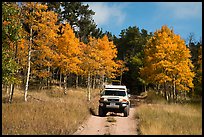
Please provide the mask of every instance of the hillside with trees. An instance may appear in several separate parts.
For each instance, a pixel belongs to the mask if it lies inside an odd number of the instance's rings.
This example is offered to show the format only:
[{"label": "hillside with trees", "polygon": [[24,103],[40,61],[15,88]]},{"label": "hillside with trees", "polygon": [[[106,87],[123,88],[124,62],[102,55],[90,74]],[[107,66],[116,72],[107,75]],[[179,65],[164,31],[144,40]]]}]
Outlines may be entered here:
[{"label": "hillside with trees", "polygon": [[90,94],[90,89],[99,88],[106,82],[116,79],[127,86],[132,94],[138,94],[147,90],[148,87],[154,88],[165,94],[167,98],[171,97],[173,98],[180,92],[185,94],[202,96],[202,88],[201,84],[202,76],[202,42],[194,42],[192,33],[189,36],[189,41],[186,46],[186,42],[166,26],[162,26],[162,28],[153,33],[135,26],[122,30],[118,38],[110,32],[102,32],[102,28],[97,28],[97,24],[93,20],[94,11],[90,10],[88,5],[84,5],[80,2],[61,2],[57,3],[53,2],[24,2],[20,3],[10,2],[4,2],[2,5],[3,14],[2,12],[2,65],[3,86],[9,90],[9,102],[11,102],[14,89],[18,87],[24,88],[24,94],[25,102],[29,88],[36,86],[40,89],[48,89],[53,85],[57,85],[64,88],[65,95],[67,87],[87,87],[87,94]]},{"label": "hillside with trees", "polygon": [[[3,9],[5,10],[5,14],[3,14],[3,50],[5,51],[3,57],[3,86],[11,87],[10,96],[12,97],[14,90],[14,84],[18,84],[16,81],[22,83],[19,85],[25,88],[24,97],[27,102],[27,94],[30,85],[37,85],[40,89],[45,88],[49,89],[51,85],[57,84],[61,87],[63,85],[65,95],[68,85],[68,81],[69,77],[76,82],[76,87],[82,83],[85,83],[88,88],[102,85],[105,79],[109,77],[115,77],[115,76],[122,65],[122,61],[116,60],[117,54],[116,47],[113,42],[109,40],[105,33],[99,37],[93,37],[89,31],[83,34],[79,31],[75,31],[73,26],[75,23],[70,22],[68,17],[67,19],[62,18],[63,22],[59,22],[58,14],[53,11],[48,10],[48,6],[39,3],[29,2],[19,4],[15,3],[3,3]],[[78,13],[82,16],[89,16],[90,12],[86,6],[82,6],[80,2],[76,5],[81,5],[83,10]],[[9,21],[9,19],[16,19],[19,23],[18,30],[13,25],[15,21]],[[90,17],[86,19],[90,25],[90,27],[85,27],[91,29],[93,24]],[[12,37],[18,37],[15,35],[20,35],[18,39],[11,39],[9,34],[15,32]],[[14,65],[10,64],[9,66],[5,64],[8,57]],[[6,10],[9,6],[12,8],[11,11]],[[7,12],[11,12],[12,14],[5,15]],[[77,24],[82,20],[76,20]],[[12,79],[17,79],[14,81],[8,81]],[[79,83],[80,79],[83,79],[81,83]],[[72,12],[66,10],[63,12]],[[15,64],[20,67],[14,67]],[[81,28],[80,24],[77,28]],[[8,48],[8,50],[4,50],[4,48]]]},{"label": "hillside with trees", "polygon": [[[73,134],[81,123],[91,114],[95,116],[98,108],[98,102],[101,90],[105,84],[109,84],[112,82],[118,82],[122,85],[126,85],[129,90],[130,97],[134,100],[132,104],[138,103],[142,100],[146,100],[147,104],[139,108],[137,114],[140,118],[144,117],[143,124],[149,127],[141,130],[148,133],[150,132],[145,130],[150,128],[146,121],[153,120],[157,120],[150,124],[158,128],[157,123],[158,114],[164,117],[163,121],[169,121],[169,110],[162,106],[167,106],[172,110],[174,119],[165,127],[173,129],[170,133],[175,133],[174,129],[178,127],[178,132],[182,132],[189,128],[188,134],[193,134],[190,130],[192,123],[195,124],[194,128],[195,134],[200,134],[200,130],[202,126],[201,122],[202,90],[202,41],[197,42],[191,32],[186,41],[180,35],[175,33],[173,29],[165,25],[154,32],[149,32],[145,29],[138,26],[131,26],[121,31],[118,37],[108,31],[104,32],[95,22],[93,18],[95,12],[89,8],[89,5],[81,2],[2,2],[2,122],[2,134]],[[154,103],[161,100],[165,102],[161,105]],[[183,123],[183,128],[179,130],[181,123]],[[180,116],[181,121],[176,121]],[[163,126],[161,126],[161,132],[163,132]],[[194,115],[194,111],[199,115]],[[186,119],[191,119],[191,121],[186,121]],[[176,126],[171,124],[176,122]],[[184,115],[183,112],[189,112]]]}]

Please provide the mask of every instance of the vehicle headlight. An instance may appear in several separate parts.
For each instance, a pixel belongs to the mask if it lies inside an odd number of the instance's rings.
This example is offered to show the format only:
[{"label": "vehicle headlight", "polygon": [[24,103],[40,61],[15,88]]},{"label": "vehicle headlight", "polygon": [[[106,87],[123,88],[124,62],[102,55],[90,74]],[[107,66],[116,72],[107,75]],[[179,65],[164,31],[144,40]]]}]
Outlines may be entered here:
[{"label": "vehicle headlight", "polygon": [[127,103],[129,101],[126,99],[121,99],[120,101],[124,103]]},{"label": "vehicle headlight", "polygon": [[107,101],[107,99],[105,98],[100,98],[100,101]]}]

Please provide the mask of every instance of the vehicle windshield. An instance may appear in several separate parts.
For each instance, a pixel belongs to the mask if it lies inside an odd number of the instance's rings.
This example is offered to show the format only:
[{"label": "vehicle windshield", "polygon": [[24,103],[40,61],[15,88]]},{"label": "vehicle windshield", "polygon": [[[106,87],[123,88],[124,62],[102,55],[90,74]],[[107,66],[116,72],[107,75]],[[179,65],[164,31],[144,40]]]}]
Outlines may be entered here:
[{"label": "vehicle windshield", "polygon": [[104,93],[104,95],[115,96],[126,96],[126,95],[125,91],[109,90],[105,90]]},{"label": "vehicle windshield", "polygon": [[105,88],[108,89],[116,89],[121,90],[125,90],[125,88]]}]

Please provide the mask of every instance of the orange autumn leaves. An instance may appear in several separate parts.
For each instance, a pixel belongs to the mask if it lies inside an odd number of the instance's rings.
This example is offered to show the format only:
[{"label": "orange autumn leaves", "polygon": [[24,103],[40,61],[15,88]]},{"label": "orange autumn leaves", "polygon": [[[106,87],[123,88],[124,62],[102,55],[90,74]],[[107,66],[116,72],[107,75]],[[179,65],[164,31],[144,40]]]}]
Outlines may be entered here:
[{"label": "orange autumn leaves", "polygon": [[89,41],[88,44],[83,44],[82,48],[83,50],[83,54],[81,67],[85,75],[91,72],[92,75],[98,75],[102,76],[105,75],[110,78],[120,75],[119,70],[123,67],[122,65],[123,61],[120,62],[116,61],[117,54],[117,50],[115,45],[114,45],[112,41],[109,41],[107,36],[106,35],[103,37],[98,39],[91,37],[89,37]]},{"label": "orange autumn leaves", "polygon": [[57,65],[61,70],[63,74],[67,74],[72,73],[79,75],[87,75],[91,72],[91,75],[101,75],[99,76],[105,75],[111,78],[112,74],[112,73],[116,72],[118,68],[122,65],[116,63],[117,51],[116,47],[113,43],[109,41],[107,36],[106,35],[100,39],[92,38],[94,37],[89,37],[89,42],[86,44],[82,42],[80,42],[78,38],[76,38],[74,33],[70,25],[69,24],[65,24],[62,28],[62,34],[58,39],[57,50],[59,54],[58,59],[56,63]]},{"label": "orange autumn leaves", "polygon": [[168,83],[171,85],[175,84],[177,90],[181,90],[188,91],[192,88],[193,88],[193,83],[192,83],[194,75],[195,75],[192,71],[193,66],[190,59],[191,55],[190,56],[190,51],[186,46],[184,40],[181,39],[179,35],[174,34],[173,30],[171,30],[166,26],[162,26],[161,30],[159,30],[155,32],[153,37],[148,41],[144,51],[145,52],[144,67],[140,70],[141,74],[146,81],[146,82],[151,83],[159,84]]},{"label": "orange autumn leaves", "polygon": [[[62,74],[66,75],[72,73],[79,75],[87,75],[90,71],[92,75],[105,75],[109,77],[116,76],[114,75],[118,71],[121,65],[116,62],[117,52],[116,46],[110,41],[106,35],[98,39],[90,37],[87,44],[80,42],[79,38],[76,37],[74,32],[70,25],[66,22],[57,25],[57,14],[51,11],[46,11],[47,6],[43,5],[43,6],[38,3],[33,4],[32,2],[30,3],[25,3],[24,12],[24,21],[33,31],[33,42],[31,46],[32,52],[31,56],[32,64],[31,73],[36,76],[43,78],[49,77],[52,74],[48,68],[59,68]],[[27,62],[24,58],[26,58],[28,50],[29,42],[29,34],[24,31],[24,37],[19,43],[20,52],[19,53],[19,59],[21,60],[22,66],[26,66]],[[28,11],[33,8],[32,12]]]}]

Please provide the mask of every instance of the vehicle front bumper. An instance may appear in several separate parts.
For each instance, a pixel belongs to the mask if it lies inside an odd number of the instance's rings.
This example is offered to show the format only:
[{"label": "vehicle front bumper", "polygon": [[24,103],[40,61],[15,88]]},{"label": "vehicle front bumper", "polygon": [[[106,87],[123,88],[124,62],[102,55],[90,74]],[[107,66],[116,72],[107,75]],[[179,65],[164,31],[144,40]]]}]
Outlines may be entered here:
[{"label": "vehicle front bumper", "polygon": [[114,112],[123,112],[124,108],[128,106],[129,104],[129,102],[125,102],[113,101],[115,102],[107,101],[99,101],[99,106],[103,109],[107,111]]}]

